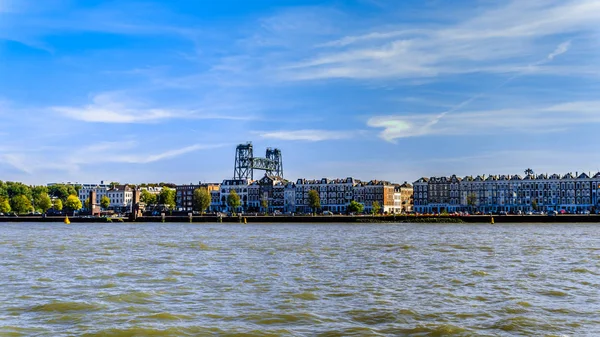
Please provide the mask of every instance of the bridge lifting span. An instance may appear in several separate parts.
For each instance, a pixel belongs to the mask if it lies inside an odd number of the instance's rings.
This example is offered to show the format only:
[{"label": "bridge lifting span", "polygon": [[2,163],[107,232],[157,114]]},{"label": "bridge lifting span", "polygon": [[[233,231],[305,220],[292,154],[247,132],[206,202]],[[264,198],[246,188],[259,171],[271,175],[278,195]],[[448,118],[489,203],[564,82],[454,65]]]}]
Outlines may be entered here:
[{"label": "bridge lifting span", "polygon": [[234,179],[247,179],[254,180],[254,175],[253,177],[254,170],[264,170],[268,175],[277,176],[283,179],[283,166],[281,150],[274,148],[267,148],[265,158],[254,157],[253,152],[253,147],[251,141],[245,144],[241,144],[236,147],[236,151],[234,171]]}]

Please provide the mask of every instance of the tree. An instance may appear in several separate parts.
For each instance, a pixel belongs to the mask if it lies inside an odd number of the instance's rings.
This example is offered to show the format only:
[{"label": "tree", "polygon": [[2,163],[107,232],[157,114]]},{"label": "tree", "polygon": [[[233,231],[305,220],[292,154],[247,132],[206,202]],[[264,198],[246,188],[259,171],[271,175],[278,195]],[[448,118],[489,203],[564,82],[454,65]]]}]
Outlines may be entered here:
[{"label": "tree", "polygon": [[158,199],[160,204],[164,204],[168,206],[171,210],[175,208],[176,202],[176,193],[175,189],[172,189],[164,186],[160,193]]},{"label": "tree", "polygon": [[140,202],[142,202],[146,204],[147,205],[152,205],[157,203],[157,197],[156,195],[151,193],[146,190],[142,190],[140,198]]},{"label": "tree", "polygon": [[53,203],[53,209],[57,211],[62,211],[63,207],[63,204],[61,199],[55,199]]},{"label": "tree", "polygon": [[70,195],[77,195],[78,193],[76,189],[71,185],[60,184],[56,184],[49,187],[48,186],[48,191],[49,195],[58,198],[60,198],[63,203],[65,202]]},{"label": "tree", "polygon": [[269,202],[267,197],[265,196],[264,195],[261,201],[261,205],[264,210],[265,214],[269,213],[268,212]]},{"label": "tree", "polygon": [[372,204],[372,213],[375,214],[379,214],[381,210],[381,207],[378,201],[373,201]]},{"label": "tree", "polygon": [[477,197],[475,193],[469,193],[466,198],[467,205],[470,207],[471,213],[472,211],[474,206],[476,205],[477,201]]},{"label": "tree", "polygon": [[534,200],[531,202],[531,206],[534,211],[537,211],[538,209],[538,204],[536,200]]},{"label": "tree", "polygon": [[354,200],[352,200],[349,205],[347,209],[348,209],[348,212],[355,213],[363,213],[364,209],[364,205],[361,203],[359,203]]},{"label": "tree", "polygon": [[82,208],[82,204],[78,197],[75,195],[71,195],[69,196],[68,196],[66,201],[64,204],[64,206],[68,209],[72,211],[74,211],[78,210]]},{"label": "tree", "polygon": [[210,205],[211,203],[211,196],[207,188],[203,187],[194,190],[193,195],[193,206],[194,210],[201,212],[203,214]]},{"label": "tree", "polygon": [[86,198],[86,199],[83,204],[83,207],[88,210],[91,210],[92,208],[91,198],[90,197]]},{"label": "tree", "polygon": [[5,214],[11,212],[11,207],[8,199],[4,199],[0,198],[0,213],[4,213]]},{"label": "tree", "polygon": [[47,193],[43,193],[33,200],[35,200],[35,206],[39,209],[44,213],[49,209],[52,207],[52,202],[50,198]]},{"label": "tree", "polygon": [[308,200],[309,206],[312,210],[315,214],[320,207],[321,207],[320,202],[320,198],[318,192],[315,190],[310,190],[308,193]]},{"label": "tree", "polygon": [[31,200],[31,191],[30,187],[19,182],[7,182],[6,185],[6,190],[9,198],[11,198],[22,195],[26,197],[29,200]]},{"label": "tree", "polygon": [[229,207],[231,207],[233,213],[235,214],[236,210],[241,206],[241,200],[239,196],[235,190],[231,190],[230,193],[227,198],[227,203]]},{"label": "tree", "polygon": [[31,208],[31,203],[28,197],[24,195],[19,195],[12,198],[11,199],[10,204],[11,208],[14,212],[18,214],[22,214],[28,212]]},{"label": "tree", "polygon": [[109,198],[105,195],[103,196],[102,197],[100,203],[101,207],[106,210],[110,205],[111,202]]},{"label": "tree", "polygon": [[35,186],[31,188],[31,193],[36,203],[36,207],[37,206],[38,200],[39,197],[45,194],[47,195],[48,193],[48,188],[45,186]]}]

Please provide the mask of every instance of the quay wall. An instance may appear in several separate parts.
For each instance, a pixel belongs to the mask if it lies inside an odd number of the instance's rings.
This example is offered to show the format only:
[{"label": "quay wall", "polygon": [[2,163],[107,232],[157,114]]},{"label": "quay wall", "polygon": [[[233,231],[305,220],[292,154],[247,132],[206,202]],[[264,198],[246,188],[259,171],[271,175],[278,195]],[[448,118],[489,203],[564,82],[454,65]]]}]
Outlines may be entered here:
[{"label": "quay wall", "polygon": [[[454,216],[393,216],[388,216],[266,216],[224,217],[220,220],[215,216],[195,216],[191,219],[187,216],[165,216],[164,222],[207,223],[241,223],[245,217],[247,223],[366,223],[401,223],[405,222],[432,223],[490,223],[492,218],[488,215]],[[533,215],[513,215],[497,216],[493,217],[495,223],[600,223],[600,215],[559,215],[555,216]],[[20,217],[0,217],[0,222],[63,222],[65,217],[18,216]],[[69,217],[71,223],[113,223],[132,222],[128,218]],[[135,222],[163,222],[163,218],[159,216],[144,216],[136,219]]]}]

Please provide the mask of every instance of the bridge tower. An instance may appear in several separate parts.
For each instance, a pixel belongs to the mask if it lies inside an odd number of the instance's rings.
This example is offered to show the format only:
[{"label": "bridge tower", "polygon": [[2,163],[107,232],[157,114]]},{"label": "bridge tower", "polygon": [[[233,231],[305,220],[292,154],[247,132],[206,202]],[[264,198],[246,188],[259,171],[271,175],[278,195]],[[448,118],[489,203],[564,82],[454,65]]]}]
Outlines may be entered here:
[{"label": "bridge tower", "polygon": [[253,180],[253,159],[254,161],[253,153],[253,149],[252,144],[249,142],[245,144],[241,144],[236,147],[236,151],[234,171],[234,179],[249,179]]},{"label": "bridge tower", "polygon": [[241,144],[236,147],[235,163],[234,168],[234,179],[247,179],[254,180],[253,173],[254,170],[263,170],[269,175],[277,176],[283,179],[283,163],[281,150],[274,148],[267,148],[265,158],[258,157],[254,157],[253,152],[253,147],[251,141],[245,144]]},{"label": "bridge tower", "polygon": [[283,164],[282,159],[281,150],[277,149],[267,148],[266,153],[266,159],[272,161],[273,165],[273,170],[267,170],[267,174],[277,176],[283,178]]}]

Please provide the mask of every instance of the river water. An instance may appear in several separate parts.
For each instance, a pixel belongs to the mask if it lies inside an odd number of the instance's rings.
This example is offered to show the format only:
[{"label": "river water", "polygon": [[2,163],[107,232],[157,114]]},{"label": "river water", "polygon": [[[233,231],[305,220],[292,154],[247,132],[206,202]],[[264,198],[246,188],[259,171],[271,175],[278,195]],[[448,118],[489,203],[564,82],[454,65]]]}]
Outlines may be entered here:
[{"label": "river water", "polygon": [[425,225],[421,224],[367,225],[339,224],[59,224],[2,223],[0,229],[0,336],[456,336],[600,336],[600,229],[599,225],[579,224]]}]

